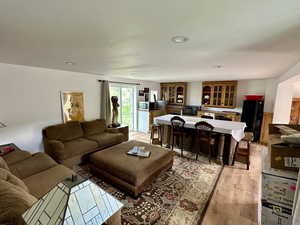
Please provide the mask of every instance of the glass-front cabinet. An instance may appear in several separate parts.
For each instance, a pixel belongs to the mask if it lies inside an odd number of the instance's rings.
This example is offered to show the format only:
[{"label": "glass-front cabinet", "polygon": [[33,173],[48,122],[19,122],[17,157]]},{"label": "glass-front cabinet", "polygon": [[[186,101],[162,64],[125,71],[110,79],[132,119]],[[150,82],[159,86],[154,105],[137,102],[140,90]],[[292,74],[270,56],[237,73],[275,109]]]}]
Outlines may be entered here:
[{"label": "glass-front cabinet", "polygon": [[202,104],[208,107],[214,107],[231,108],[235,108],[236,104],[236,103],[237,81],[218,81],[214,82],[206,81],[208,82],[203,82],[202,95]]},{"label": "glass-front cabinet", "polygon": [[187,86],[185,82],[173,82],[171,83],[161,83],[161,100],[163,100],[167,101],[168,104],[173,105],[183,105],[185,104],[186,94],[186,86]]}]

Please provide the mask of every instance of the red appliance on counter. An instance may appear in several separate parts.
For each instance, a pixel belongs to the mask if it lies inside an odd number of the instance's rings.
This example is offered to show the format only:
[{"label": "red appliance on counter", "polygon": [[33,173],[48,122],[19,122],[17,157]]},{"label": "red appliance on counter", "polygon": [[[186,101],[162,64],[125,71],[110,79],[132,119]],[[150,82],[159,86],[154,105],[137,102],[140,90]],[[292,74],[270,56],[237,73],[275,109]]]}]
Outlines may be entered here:
[{"label": "red appliance on counter", "polygon": [[264,100],[264,96],[262,95],[245,95],[245,100],[256,101],[263,101]]}]

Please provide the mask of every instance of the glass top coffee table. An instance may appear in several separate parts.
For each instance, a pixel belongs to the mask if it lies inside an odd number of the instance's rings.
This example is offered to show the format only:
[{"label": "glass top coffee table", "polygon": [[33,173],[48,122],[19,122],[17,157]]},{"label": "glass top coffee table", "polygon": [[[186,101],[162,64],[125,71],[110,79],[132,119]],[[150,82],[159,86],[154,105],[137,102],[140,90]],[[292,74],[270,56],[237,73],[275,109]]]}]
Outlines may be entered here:
[{"label": "glass top coffee table", "polygon": [[103,224],[114,225],[121,224],[121,210],[123,204],[96,184],[79,176],[75,176],[78,178],[71,179],[67,179],[56,186],[22,215],[23,219],[27,224],[52,225],[99,225]]}]

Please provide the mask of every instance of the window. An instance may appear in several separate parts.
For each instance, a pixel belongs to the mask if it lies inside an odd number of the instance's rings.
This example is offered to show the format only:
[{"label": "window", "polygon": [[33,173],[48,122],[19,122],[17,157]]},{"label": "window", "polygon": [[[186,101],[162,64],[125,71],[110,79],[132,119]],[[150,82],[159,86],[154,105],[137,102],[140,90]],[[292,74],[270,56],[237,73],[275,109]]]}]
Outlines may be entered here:
[{"label": "window", "polygon": [[136,115],[135,110],[135,102],[136,94],[135,96],[136,86],[117,84],[111,83],[110,88],[110,95],[113,96],[117,96],[119,100],[119,106],[120,104],[119,111],[119,116],[118,120],[121,124],[129,126],[129,130],[134,130],[135,128],[135,119]]}]

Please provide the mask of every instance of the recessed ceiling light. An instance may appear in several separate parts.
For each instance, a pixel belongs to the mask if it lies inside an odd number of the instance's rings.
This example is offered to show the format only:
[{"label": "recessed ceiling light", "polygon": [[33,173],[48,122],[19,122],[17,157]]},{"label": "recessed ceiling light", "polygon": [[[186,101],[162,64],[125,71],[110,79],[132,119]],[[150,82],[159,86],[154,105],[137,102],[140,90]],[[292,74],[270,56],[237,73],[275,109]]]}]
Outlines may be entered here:
[{"label": "recessed ceiling light", "polygon": [[189,39],[187,37],[183,36],[174,36],[173,38],[172,36],[172,40],[171,38],[172,42],[177,43],[183,43],[188,41]]},{"label": "recessed ceiling light", "polygon": [[64,63],[67,65],[75,65],[77,63],[70,61],[65,61]]},{"label": "recessed ceiling light", "polygon": [[213,68],[216,68],[219,69],[224,67],[221,65],[214,65]]}]

